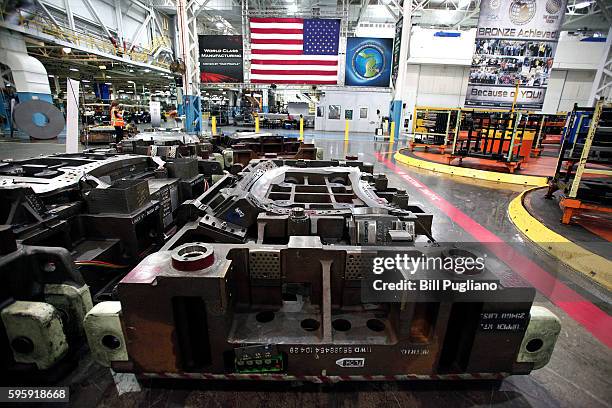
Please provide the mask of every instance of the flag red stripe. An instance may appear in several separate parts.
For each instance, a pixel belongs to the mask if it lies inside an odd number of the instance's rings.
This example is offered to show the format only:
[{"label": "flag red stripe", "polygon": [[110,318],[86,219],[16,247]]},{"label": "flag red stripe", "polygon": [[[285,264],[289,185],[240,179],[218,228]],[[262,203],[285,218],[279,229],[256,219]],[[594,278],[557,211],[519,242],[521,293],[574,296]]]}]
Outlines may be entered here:
[{"label": "flag red stripe", "polygon": [[251,69],[251,74],[275,75],[326,75],[328,76],[337,75],[337,71],[313,70],[277,70],[255,69]]},{"label": "flag red stripe", "polygon": [[271,80],[256,79],[252,79],[250,83],[264,83],[287,84],[323,84],[336,85],[338,80],[330,81],[323,81],[301,80],[277,80],[269,79]]},{"label": "flag red stripe", "polygon": [[252,32],[250,33],[267,34],[303,34],[303,30],[301,29],[275,28],[257,28],[251,27],[250,31]]},{"label": "flag red stripe", "polygon": [[301,50],[272,50],[252,49],[250,54],[268,54],[289,55],[303,55],[303,51]]},{"label": "flag red stripe", "polygon": [[250,22],[257,23],[303,23],[304,20],[300,18],[250,18]]},{"label": "flag red stripe", "polygon": [[308,60],[272,60],[252,59],[251,62],[252,64],[273,65],[312,65],[333,66],[337,66],[339,62],[335,61],[330,61]]},{"label": "flag red stripe", "polygon": [[293,39],[256,39],[252,38],[250,43],[259,44],[303,44],[303,40]]}]

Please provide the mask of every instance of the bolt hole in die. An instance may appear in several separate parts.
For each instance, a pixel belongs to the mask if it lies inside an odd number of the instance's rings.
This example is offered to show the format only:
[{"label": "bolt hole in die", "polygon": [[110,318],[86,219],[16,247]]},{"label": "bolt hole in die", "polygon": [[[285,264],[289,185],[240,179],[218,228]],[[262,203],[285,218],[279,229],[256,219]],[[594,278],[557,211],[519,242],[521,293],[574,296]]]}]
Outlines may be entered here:
[{"label": "bolt hole in die", "polygon": [[371,330],[375,332],[381,332],[385,330],[385,325],[381,320],[375,319],[370,319],[366,322],[366,326]]},{"label": "bolt hole in die", "polygon": [[320,326],[320,322],[314,319],[305,319],[301,321],[301,326],[304,330],[309,331],[313,331],[317,330]]},{"label": "bolt hole in die", "polygon": [[121,342],[116,336],[112,335],[105,335],[104,337],[103,335],[101,342],[103,346],[110,350],[114,350],[118,349],[121,345]]},{"label": "bolt hole in die", "polygon": [[332,327],[337,331],[343,332],[347,331],[351,329],[351,324],[348,320],[344,319],[337,319],[332,322]]},{"label": "bolt hole in die", "polygon": [[261,323],[266,323],[271,322],[274,318],[275,317],[274,312],[270,311],[263,311],[256,314],[256,320]]},{"label": "bolt hole in die", "polygon": [[27,337],[23,336],[15,337],[11,342],[11,347],[18,353],[23,354],[27,354],[31,353],[34,349],[34,345],[31,339]]},{"label": "bolt hole in die", "polygon": [[538,338],[534,338],[536,339],[531,339],[526,345],[526,350],[529,352],[533,353],[539,351],[543,346],[543,341]]}]

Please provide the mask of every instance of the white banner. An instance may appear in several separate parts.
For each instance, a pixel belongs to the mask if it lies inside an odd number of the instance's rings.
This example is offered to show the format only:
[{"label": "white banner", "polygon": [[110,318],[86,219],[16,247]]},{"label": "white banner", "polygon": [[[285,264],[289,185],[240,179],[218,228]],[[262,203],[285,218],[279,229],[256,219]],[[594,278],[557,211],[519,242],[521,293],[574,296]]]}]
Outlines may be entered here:
[{"label": "white banner", "polygon": [[160,127],[161,123],[161,109],[160,102],[158,101],[150,101],[149,105],[151,120],[151,126],[154,127]]},{"label": "white banner", "polygon": [[79,88],[80,82],[69,78],[67,78],[67,90],[66,97],[67,101],[66,122],[66,153],[78,153],[79,147]]}]

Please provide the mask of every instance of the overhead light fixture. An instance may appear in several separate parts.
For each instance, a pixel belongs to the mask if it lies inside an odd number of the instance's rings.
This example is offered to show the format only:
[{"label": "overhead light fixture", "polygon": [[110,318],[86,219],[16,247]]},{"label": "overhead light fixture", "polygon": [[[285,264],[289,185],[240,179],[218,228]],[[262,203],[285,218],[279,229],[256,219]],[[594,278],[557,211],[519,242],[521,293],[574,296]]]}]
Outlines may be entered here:
[{"label": "overhead light fixture", "polygon": [[111,85],[113,84],[109,82],[105,82],[106,85]]},{"label": "overhead light fixture", "polygon": [[71,53],[72,49],[69,47],[63,47],[62,50],[64,53],[69,54]]},{"label": "overhead light fixture", "polygon": [[144,69],[144,72],[147,73],[151,72],[151,70],[147,68],[148,69]]},{"label": "overhead light fixture", "polygon": [[108,75],[105,77],[110,79],[113,78],[109,75]]},{"label": "overhead light fixture", "polygon": [[86,84],[85,83],[84,87],[90,87],[90,85]]},{"label": "overhead light fixture", "polygon": [[49,73],[48,77],[53,78],[54,78],[54,75],[50,74]]},{"label": "overhead light fixture", "polygon": [[78,72],[80,71],[76,68],[69,68],[69,70],[74,72]]},{"label": "overhead light fixture", "polygon": [[99,65],[99,69],[101,70],[105,70],[106,68],[106,66],[104,65]]},{"label": "overhead light fixture", "polygon": [[127,84],[128,83],[134,84],[135,82],[131,80],[127,80]]},{"label": "overhead light fixture", "polygon": [[129,72],[132,73],[135,71],[132,69],[130,69]]},{"label": "overhead light fixture", "polygon": [[81,81],[84,83],[88,83],[91,81],[84,79]]}]

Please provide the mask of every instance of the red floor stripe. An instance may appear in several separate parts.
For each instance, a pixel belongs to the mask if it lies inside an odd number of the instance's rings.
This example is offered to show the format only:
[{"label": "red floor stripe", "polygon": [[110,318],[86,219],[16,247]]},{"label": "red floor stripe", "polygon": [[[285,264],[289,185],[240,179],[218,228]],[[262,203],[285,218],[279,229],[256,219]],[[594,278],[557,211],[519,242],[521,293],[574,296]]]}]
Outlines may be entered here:
[{"label": "red floor stripe", "polygon": [[479,241],[485,243],[496,243],[490,247],[494,254],[511,268],[513,264],[521,267],[512,269],[518,273],[553,303],[564,311],[573,319],[580,324],[608,347],[612,348],[612,318],[605,312],[586,299],[532,261],[515,250],[496,235],[481,225],[419,181],[409,175],[400,167],[396,165],[377,152],[377,160],[382,163],[420,191],[425,197],[449,216],[454,222]]}]

